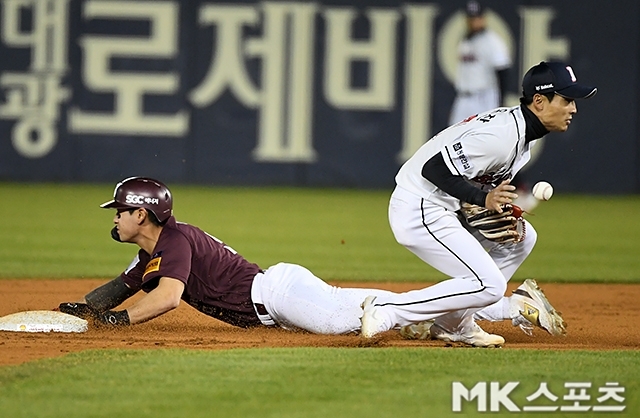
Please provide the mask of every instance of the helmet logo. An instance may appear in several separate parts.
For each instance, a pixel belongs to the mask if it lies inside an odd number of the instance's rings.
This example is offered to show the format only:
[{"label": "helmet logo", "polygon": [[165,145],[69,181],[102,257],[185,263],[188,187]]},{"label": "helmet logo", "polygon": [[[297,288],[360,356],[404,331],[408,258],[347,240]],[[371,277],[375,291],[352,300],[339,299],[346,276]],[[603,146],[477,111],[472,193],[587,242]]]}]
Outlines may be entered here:
[{"label": "helmet logo", "polygon": [[125,201],[126,204],[137,205],[147,204],[151,204],[155,205],[159,204],[159,200],[160,199],[156,198],[147,197],[139,195],[130,194],[126,196]]}]

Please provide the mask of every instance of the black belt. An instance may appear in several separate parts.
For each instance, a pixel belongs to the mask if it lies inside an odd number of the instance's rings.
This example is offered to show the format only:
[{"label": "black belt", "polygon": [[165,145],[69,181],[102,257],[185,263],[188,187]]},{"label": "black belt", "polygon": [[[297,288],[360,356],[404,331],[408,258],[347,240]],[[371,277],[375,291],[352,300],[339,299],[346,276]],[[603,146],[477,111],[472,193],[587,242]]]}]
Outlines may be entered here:
[{"label": "black belt", "polygon": [[269,315],[269,314],[264,305],[259,303],[254,303],[254,305],[258,314],[263,315]]}]

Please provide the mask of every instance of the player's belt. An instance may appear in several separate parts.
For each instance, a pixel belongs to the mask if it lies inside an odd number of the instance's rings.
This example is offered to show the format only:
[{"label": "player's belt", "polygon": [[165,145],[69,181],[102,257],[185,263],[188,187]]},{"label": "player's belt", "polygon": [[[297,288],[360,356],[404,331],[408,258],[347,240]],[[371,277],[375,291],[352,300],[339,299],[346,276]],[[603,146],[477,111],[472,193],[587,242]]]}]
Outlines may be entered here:
[{"label": "player's belt", "polygon": [[269,314],[264,304],[260,303],[254,303],[254,307],[258,317],[262,324],[266,326],[273,326],[277,325],[276,323]]},{"label": "player's belt", "polygon": [[267,310],[265,306],[262,302],[262,298],[259,289],[256,285],[256,281],[262,280],[264,276],[263,270],[259,271],[254,278],[254,282],[252,286],[251,292],[251,296],[255,311],[260,321],[264,325],[269,326],[273,326],[277,325],[277,324],[270,315]]},{"label": "player's belt", "polygon": [[269,314],[264,305],[260,303],[254,303],[255,308],[257,313],[260,315],[264,315],[269,316]]}]

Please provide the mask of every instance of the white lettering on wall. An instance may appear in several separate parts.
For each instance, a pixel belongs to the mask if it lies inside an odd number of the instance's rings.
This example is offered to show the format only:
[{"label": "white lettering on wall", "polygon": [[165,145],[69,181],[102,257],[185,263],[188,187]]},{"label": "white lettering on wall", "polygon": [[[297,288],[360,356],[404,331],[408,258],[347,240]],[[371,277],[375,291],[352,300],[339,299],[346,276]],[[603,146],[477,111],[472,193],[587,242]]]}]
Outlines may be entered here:
[{"label": "white lettering on wall", "polygon": [[415,151],[431,136],[431,127],[433,100],[433,58],[432,49],[434,34],[434,20],[437,15],[437,7],[428,5],[424,6],[411,5],[404,8],[407,19],[405,57],[403,138],[401,150],[397,156],[397,160],[402,163],[412,156]]},{"label": "white lettering on wall", "polygon": [[569,58],[570,54],[570,41],[565,37],[551,37],[550,33],[551,29],[551,23],[555,17],[555,13],[552,8],[546,7],[535,7],[533,8],[522,7],[518,8],[521,19],[522,27],[522,62],[521,67],[522,73],[539,62],[553,58],[560,60],[565,60]]},{"label": "white lettering on wall", "polygon": [[[318,7],[312,3],[265,2],[262,6],[262,22],[263,36],[242,40],[242,26],[254,27],[260,23],[257,11],[252,7],[241,7],[210,5],[203,6],[200,11],[200,25],[214,25],[217,29],[217,41],[214,46],[215,55],[205,79],[190,93],[191,102],[198,107],[204,107],[214,102],[227,87],[239,101],[249,107],[258,109],[258,132],[257,145],[253,152],[254,160],[269,162],[314,162],[317,154],[312,146],[314,42],[314,20]],[[263,66],[260,80],[261,90],[254,86],[243,63],[246,58],[259,58]]]},{"label": "white lettering on wall", "polygon": [[[0,87],[6,91],[6,102],[0,105],[0,119],[17,119],[13,129],[11,138],[14,149],[21,155],[27,158],[39,158],[48,154],[57,143],[57,134],[56,125],[60,115],[59,106],[70,98],[70,90],[61,85],[63,76],[68,72],[67,54],[68,38],[68,0],[2,0],[2,19],[0,23],[2,40],[6,45],[16,48],[30,48],[31,58],[28,73],[7,72],[0,75]],[[31,10],[32,19],[30,32],[22,31],[21,10]]]},{"label": "white lettering on wall", "polygon": [[205,107],[216,101],[219,96],[228,88],[238,99],[242,103],[249,107],[256,107],[259,103],[259,93],[247,73],[244,63],[244,41],[242,33],[243,26],[252,27],[257,25],[259,21],[259,13],[254,7],[248,6],[244,7],[224,5],[208,5],[201,8],[199,14],[199,25],[204,26],[215,26],[217,35],[213,49],[214,53],[209,70],[202,82],[194,89],[189,94],[190,101],[197,107]]},{"label": "white lettering on wall", "polygon": [[[391,110],[394,106],[396,56],[397,22],[400,16],[397,10],[379,9],[369,9],[365,13],[370,22],[370,38],[366,40],[352,39],[351,34],[352,26],[357,14],[356,9],[330,8],[323,13],[326,22],[325,63],[324,90],[327,101],[335,107],[344,109],[379,110]],[[368,63],[369,71],[367,88],[352,88],[351,83],[351,64],[357,61],[364,61]]]},{"label": "white lettering on wall", "polygon": [[[457,12],[443,18],[443,26],[436,32],[438,8],[435,4],[408,4],[394,8],[323,7],[318,3],[290,1],[268,1],[254,4],[233,4],[203,3],[197,12],[199,29],[214,29],[210,64],[203,77],[187,95],[189,102],[199,110],[211,106],[227,90],[244,106],[257,111],[256,142],[252,156],[256,162],[311,163],[317,160],[313,134],[316,94],[336,111],[393,111],[401,107],[402,137],[388,140],[401,142],[396,159],[402,164],[430,137],[434,106],[442,106],[443,102],[432,94],[436,67],[452,82],[455,73],[456,45],[464,33],[464,13]],[[177,71],[151,72],[141,70],[113,71],[112,60],[122,59],[177,60],[179,35],[190,28],[179,28],[179,13],[186,3],[173,0],[85,0],[81,17],[86,21],[97,19],[113,23],[148,22],[149,33],[142,35],[84,34],[79,38],[82,54],[81,80],[90,94],[113,96],[112,111],[91,109],[91,104],[74,104],[67,115],[69,133],[183,137],[189,133],[189,110],[185,108],[163,113],[152,113],[144,109],[144,101],[157,96],[179,95],[181,75]],[[0,86],[4,91],[4,102],[0,104],[0,118],[16,120],[12,133],[13,147],[24,157],[37,158],[47,155],[56,146],[61,104],[71,97],[69,89],[61,85],[63,77],[68,74],[69,0],[0,0],[2,7],[1,38],[11,48],[30,48],[30,67],[24,72],[5,72],[0,75]],[[555,13],[551,7],[517,7],[520,18],[520,74],[539,61],[551,58],[569,59],[570,43],[567,37],[550,35]],[[488,24],[506,40],[510,50],[515,51],[517,41],[507,23],[490,9],[487,15]],[[364,85],[353,85],[352,69],[356,63],[365,63],[367,71]],[[369,33],[365,39],[352,36],[358,19],[367,19]],[[24,9],[32,11],[32,22],[22,22]],[[320,18],[324,26],[323,39],[316,39]],[[250,60],[261,63],[252,74],[247,64]],[[507,96],[507,104],[517,103],[518,93]],[[399,33],[404,18],[404,34]],[[398,75],[399,66],[405,72]]]},{"label": "white lettering on wall", "polygon": [[178,32],[177,24],[178,6],[175,2],[161,1],[135,1],[89,0],[84,5],[84,18],[92,19],[146,20],[150,22],[150,33],[148,37],[92,35],[86,35],[80,41],[83,52],[82,78],[88,89],[97,93],[112,93],[114,97],[114,112],[100,112],[85,110],[75,107],[69,111],[69,129],[74,133],[115,134],[168,136],[184,136],[188,131],[188,113],[184,109],[174,114],[150,114],[144,111],[143,100],[147,94],[166,95],[175,94],[178,90],[180,77],[177,73],[156,74],[158,73],[110,71],[110,61],[114,58],[150,58],[167,59],[176,57]]}]

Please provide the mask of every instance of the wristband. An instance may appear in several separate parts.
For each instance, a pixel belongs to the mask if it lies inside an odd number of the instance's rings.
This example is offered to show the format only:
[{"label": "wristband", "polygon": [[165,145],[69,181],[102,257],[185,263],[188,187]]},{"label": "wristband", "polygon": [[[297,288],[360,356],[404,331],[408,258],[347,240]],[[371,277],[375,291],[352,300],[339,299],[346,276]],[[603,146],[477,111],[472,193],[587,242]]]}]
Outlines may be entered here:
[{"label": "wristband", "polygon": [[121,311],[106,311],[100,314],[98,319],[101,324],[114,327],[126,326],[130,325],[130,319],[127,311],[123,310]]}]

